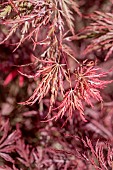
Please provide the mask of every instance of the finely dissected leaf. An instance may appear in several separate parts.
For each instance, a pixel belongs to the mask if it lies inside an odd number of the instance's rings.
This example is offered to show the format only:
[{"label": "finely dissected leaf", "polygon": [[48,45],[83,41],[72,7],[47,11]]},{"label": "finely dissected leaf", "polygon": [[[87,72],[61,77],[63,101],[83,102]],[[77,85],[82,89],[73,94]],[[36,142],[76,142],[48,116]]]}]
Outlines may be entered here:
[{"label": "finely dissected leaf", "polygon": [[[12,15],[11,15],[9,20],[8,18],[5,22],[1,22],[5,25],[9,25],[10,27],[12,26],[11,30],[10,30],[8,35],[6,37],[1,43],[3,43],[12,36],[13,33],[16,32],[17,28],[19,28],[21,33],[20,40],[15,50],[27,39],[31,39],[36,42],[39,36],[40,28],[43,27],[48,24],[51,18],[52,12],[52,7],[49,2],[44,3],[45,1],[42,2],[42,3],[34,1],[27,1],[24,3],[21,1],[11,1],[7,2],[11,5],[8,6],[12,6],[12,14],[16,12],[15,17]],[[4,8],[3,11],[6,11],[6,8]],[[4,17],[6,16],[4,13]],[[4,12],[5,13],[7,14],[8,13]],[[35,42],[34,46],[36,44]],[[1,15],[3,15],[2,13]]]},{"label": "finely dissected leaf", "polygon": [[85,121],[86,121],[84,117],[84,110],[81,99],[77,96],[77,93],[73,90],[72,89],[67,92],[66,93],[63,99],[63,100],[60,105],[56,108],[53,110],[59,110],[57,114],[51,118],[51,120],[55,119],[56,120],[63,117],[65,115],[66,115],[68,119],[72,119],[71,118],[73,114],[73,111],[78,110],[82,119]]},{"label": "finely dissected leaf", "polygon": [[[72,9],[76,12],[81,16],[78,5],[77,4],[74,0],[66,1],[68,0],[54,1],[44,1],[40,2],[34,1],[26,1],[25,4],[21,1],[8,1],[9,5],[6,7],[10,6],[12,10],[13,11],[9,10],[11,14],[16,13],[14,18],[12,14],[6,21],[1,23],[7,26],[7,25],[12,26],[12,27],[5,39],[1,42],[1,44],[8,40],[17,30],[20,30],[20,39],[16,48],[15,47],[15,51],[24,41],[28,39],[29,40],[31,39],[34,45],[34,49],[37,47],[35,46],[41,44],[41,42],[39,42],[41,31],[45,32],[45,26],[47,27],[47,31],[46,32],[47,36],[42,41],[46,40],[46,38],[51,36],[55,30],[56,29],[60,31],[60,41],[62,41],[62,35],[64,28],[64,24],[63,17],[65,18],[69,27],[71,32],[74,34],[74,25],[73,21],[74,19]],[[3,11],[5,11],[2,15],[6,16],[8,12],[8,10],[6,11],[7,7],[3,8]],[[50,45],[50,40],[48,42]]]},{"label": "finely dissected leaf", "polygon": [[102,70],[99,68],[95,68],[94,66],[90,66],[88,67],[87,63],[86,66],[81,66],[76,69],[74,74],[75,76],[76,85],[75,86],[75,90],[78,91],[79,96],[84,99],[86,103],[87,103],[93,107],[91,100],[91,97],[95,99],[100,102],[103,101],[103,100],[100,94],[100,90],[98,89],[103,89],[108,84],[112,82],[113,81],[101,80],[102,77],[108,76],[106,75],[109,73],[105,72],[100,73],[98,72]]},{"label": "finely dissected leaf", "polygon": [[63,12],[63,15],[66,20],[66,21],[68,25],[68,26],[73,34],[75,34],[74,31],[74,19],[72,10],[69,8],[71,8],[81,16],[81,14],[79,10],[79,8],[76,2],[73,0],[67,1],[69,0],[63,0],[59,1],[60,6]]},{"label": "finely dissected leaf", "polygon": [[27,167],[30,167],[34,160],[32,153],[30,150],[30,146],[29,145],[25,145],[24,141],[20,139],[20,140],[17,141],[16,146],[16,150],[20,157],[17,158],[19,161]]},{"label": "finely dissected leaf", "polygon": [[[97,141],[95,146],[95,148],[92,144],[91,140],[87,138],[86,139],[86,143],[83,139],[83,143],[84,142],[86,146],[88,146],[91,151],[91,155],[87,155],[83,154],[84,158],[88,160],[93,166],[95,168],[99,170],[107,170],[112,167],[112,161],[110,160],[110,156],[112,160],[113,156],[113,151],[110,145],[107,143]],[[107,158],[106,160],[105,149],[107,152]],[[109,168],[108,166],[109,164]]]},{"label": "finely dissected leaf", "polygon": [[[62,95],[64,94],[64,90],[63,79],[68,79],[68,77],[65,69],[64,69],[62,64],[54,63],[56,62],[52,63],[52,61],[50,61],[50,66],[46,66],[42,69],[37,71],[35,75],[33,76],[36,77],[42,77],[42,79],[40,83],[39,82],[38,86],[33,93],[33,95],[26,101],[21,104],[34,104],[38,99],[39,103],[48,93],[49,91],[50,93],[50,111],[51,109],[51,108],[55,102],[56,99],[58,94],[58,90],[60,90]],[[26,77],[26,74],[25,75]]]},{"label": "finely dissected leaf", "polygon": [[8,136],[9,128],[9,122],[7,121],[1,129],[2,131],[3,129],[4,133],[1,139],[0,140],[0,156],[7,161],[14,163],[14,158],[13,160],[9,154],[12,152],[14,152],[15,146],[16,139],[17,140],[19,139],[21,134],[20,135],[20,131],[17,130],[13,132],[9,135]]},{"label": "finely dissected leaf", "polygon": [[67,40],[79,39],[83,39],[92,38],[90,44],[88,45],[83,53],[85,56],[88,53],[92,52],[94,50],[103,49],[108,51],[106,57],[105,55],[105,60],[107,60],[112,53],[113,49],[112,47],[113,45],[113,14],[109,13],[105,13],[97,11],[95,11],[93,15],[92,13],[88,18],[90,18],[92,20],[91,24],[84,29],[77,35],[72,37],[68,37]]}]

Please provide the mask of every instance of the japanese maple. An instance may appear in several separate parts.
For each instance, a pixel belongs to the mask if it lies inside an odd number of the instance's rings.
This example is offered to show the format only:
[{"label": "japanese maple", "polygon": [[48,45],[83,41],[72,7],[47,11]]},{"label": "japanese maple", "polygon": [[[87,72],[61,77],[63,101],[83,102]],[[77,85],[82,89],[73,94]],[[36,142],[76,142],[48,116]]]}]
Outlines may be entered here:
[{"label": "japanese maple", "polygon": [[107,1],[97,0],[92,1],[86,0],[5,0],[0,2],[0,94],[0,128],[0,162],[2,162],[0,169],[8,170],[48,170],[46,169],[71,170],[79,169],[88,170],[92,169],[105,170],[112,169],[112,157],[113,125],[112,121],[113,117],[113,97],[112,78],[113,80],[112,66],[113,38],[113,14],[112,12],[113,4],[112,0]]}]

